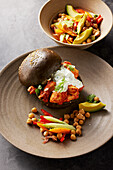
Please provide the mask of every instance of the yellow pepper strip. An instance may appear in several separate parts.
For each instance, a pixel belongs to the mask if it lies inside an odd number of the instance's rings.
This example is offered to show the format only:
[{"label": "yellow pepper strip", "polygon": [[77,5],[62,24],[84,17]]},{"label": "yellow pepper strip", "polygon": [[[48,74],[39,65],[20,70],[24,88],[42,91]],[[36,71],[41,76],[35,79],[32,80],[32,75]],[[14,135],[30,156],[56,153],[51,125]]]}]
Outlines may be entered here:
[{"label": "yellow pepper strip", "polygon": [[48,129],[44,127],[43,128],[43,124],[38,122],[37,125],[41,128],[47,131],[48,131]]},{"label": "yellow pepper strip", "polygon": [[63,133],[67,134],[70,133],[71,130],[66,128],[53,128],[55,129],[51,129],[48,131],[55,133]]},{"label": "yellow pepper strip", "polygon": [[64,33],[64,31],[58,28],[55,29],[55,34],[60,34]]},{"label": "yellow pepper strip", "polygon": [[72,44],[68,39],[67,42],[68,44]]},{"label": "yellow pepper strip", "polygon": [[65,27],[65,29],[60,22],[59,23],[58,22],[56,26],[60,29],[66,33],[67,33],[72,36],[77,36],[77,34],[70,30],[68,30],[70,29]]},{"label": "yellow pepper strip", "polygon": [[90,13],[85,11],[90,18],[93,18],[91,14]]},{"label": "yellow pepper strip", "polygon": [[73,17],[72,17],[68,15],[66,15],[66,18],[70,20],[70,19],[74,19],[72,20],[78,22],[81,20],[79,18],[78,20]]}]

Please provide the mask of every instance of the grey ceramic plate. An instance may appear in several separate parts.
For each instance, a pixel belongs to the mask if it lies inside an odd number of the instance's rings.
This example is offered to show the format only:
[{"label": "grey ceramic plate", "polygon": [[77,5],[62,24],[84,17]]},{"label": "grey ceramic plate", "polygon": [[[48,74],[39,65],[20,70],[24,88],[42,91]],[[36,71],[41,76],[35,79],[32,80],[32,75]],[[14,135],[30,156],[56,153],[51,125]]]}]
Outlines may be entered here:
[{"label": "grey ceramic plate", "polygon": [[[64,113],[69,112],[71,108],[66,108],[61,110],[57,110],[48,108],[39,102],[35,95],[29,95],[26,90],[26,88],[21,85],[18,78],[18,68],[22,61],[29,53],[23,55],[17,58],[6,66],[1,72],[0,79],[0,131],[3,136],[11,143],[18,148],[28,153],[39,156],[51,158],[64,158],[76,156],[84,154],[89,152],[99,147],[109,140],[113,135],[113,74],[113,70],[111,66],[97,56],[88,52],[78,50],[74,48],[62,47],[52,47],[51,49],[57,52],[64,60],[68,60],[72,62],[72,64],[76,65],[76,68],[80,70],[80,74],[83,80],[85,87],[82,93],[82,97],[83,101],[88,94],[94,93],[99,97],[102,102],[106,104],[106,110],[101,111],[91,114],[91,118],[86,121],[83,127],[83,136],[77,138],[77,142],[72,142],[71,140],[67,140],[63,143],[50,142],[44,145],[41,138],[42,137],[38,128],[29,126],[26,123],[27,118],[28,114],[32,107],[36,106],[41,114],[40,110],[42,108],[48,111],[57,117],[61,117]],[[37,114],[37,118],[40,115],[40,114]]]}]

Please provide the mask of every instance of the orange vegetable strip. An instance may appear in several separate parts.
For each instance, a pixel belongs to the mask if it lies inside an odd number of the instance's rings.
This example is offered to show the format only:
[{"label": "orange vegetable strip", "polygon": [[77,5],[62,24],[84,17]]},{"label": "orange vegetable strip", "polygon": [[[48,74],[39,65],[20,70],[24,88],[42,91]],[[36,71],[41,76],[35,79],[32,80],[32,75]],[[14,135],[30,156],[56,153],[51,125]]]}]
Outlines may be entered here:
[{"label": "orange vegetable strip", "polygon": [[41,128],[47,131],[48,131],[48,129],[44,127],[43,128],[43,124],[39,122],[37,122],[37,125]]},{"label": "orange vegetable strip", "polygon": [[69,134],[71,130],[70,129],[62,128],[53,128],[55,129],[51,129],[48,131],[55,133],[62,133]]}]

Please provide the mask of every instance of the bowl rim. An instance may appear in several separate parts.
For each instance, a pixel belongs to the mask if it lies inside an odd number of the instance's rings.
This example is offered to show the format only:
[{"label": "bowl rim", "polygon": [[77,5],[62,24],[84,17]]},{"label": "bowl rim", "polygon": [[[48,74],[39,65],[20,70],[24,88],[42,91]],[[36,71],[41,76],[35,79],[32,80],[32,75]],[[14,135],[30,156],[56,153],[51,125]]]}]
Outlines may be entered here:
[{"label": "bowl rim", "polygon": [[59,44],[68,46],[73,47],[82,47],[80,46],[84,47],[89,46],[89,47],[96,43],[97,42],[105,38],[110,32],[113,26],[113,15],[111,10],[107,4],[101,0],[97,0],[99,1],[105,5],[111,14],[112,21],[109,29],[106,34],[104,34],[101,38],[101,36],[95,40],[90,43],[84,44],[69,44],[62,42],[61,42],[56,39],[51,35],[46,32],[41,23],[41,19],[39,18],[41,18],[41,14],[43,10],[45,7],[46,6],[51,2],[55,0],[49,0],[47,1],[46,1],[40,9],[38,14],[38,18],[39,24],[44,33],[50,38],[55,41]]}]

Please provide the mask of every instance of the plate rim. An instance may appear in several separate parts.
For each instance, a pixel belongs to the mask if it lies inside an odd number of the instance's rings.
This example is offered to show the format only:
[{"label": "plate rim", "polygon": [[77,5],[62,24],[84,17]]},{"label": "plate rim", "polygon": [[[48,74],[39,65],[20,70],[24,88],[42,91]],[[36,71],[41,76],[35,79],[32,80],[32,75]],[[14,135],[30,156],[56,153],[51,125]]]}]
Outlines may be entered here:
[{"label": "plate rim", "polygon": [[[97,147],[92,149],[93,150],[88,150],[86,153],[86,151],[81,154],[78,154],[74,156],[75,155],[70,156],[60,157],[56,156],[58,157],[51,157],[50,155],[50,158],[48,154],[48,156],[44,156],[40,154],[40,155],[35,154],[31,152],[27,151],[24,149],[20,147],[16,146],[16,144],[10,140],[2,133],[1,128],[0,130],[0,134],[11,144],[22,151],[25,151],[23,152],[28,153],[32,155],[41,157],[45,158],[56,159],[63,159],[75,157],[83,155],[91,152],[101,147],[110,140],[113,136],[113,134],[111,134],[110,133],[109,138],[106,139],[102,144]],[[36,50],[32,50],[32,51],[27,52],[19,56],[12,60],[7,64],[6,64],[0,72],[0,78],[2,75],[7,69],[8,68],[14,63],[20,59],[24,56],[26,56],[30,53]],[[84,50],[76,49],[75,47],[75,50],[79,51],[83,51],[87,53],[95,55],[97,57],[98,57],[98,59],[106,64],[109,68],[110,70],[111,68],[113,73],[113,69],[112,66],[103,59],[98,56],[88,51]],[[48,48],[53,49],[56,48],[54,49],[59,48],[66,48],[70,49],[70,47],[58,46],[51,46],[47,47],[42,47],[44,48]],[[74,47],[73,48],[74,50]]]}]

